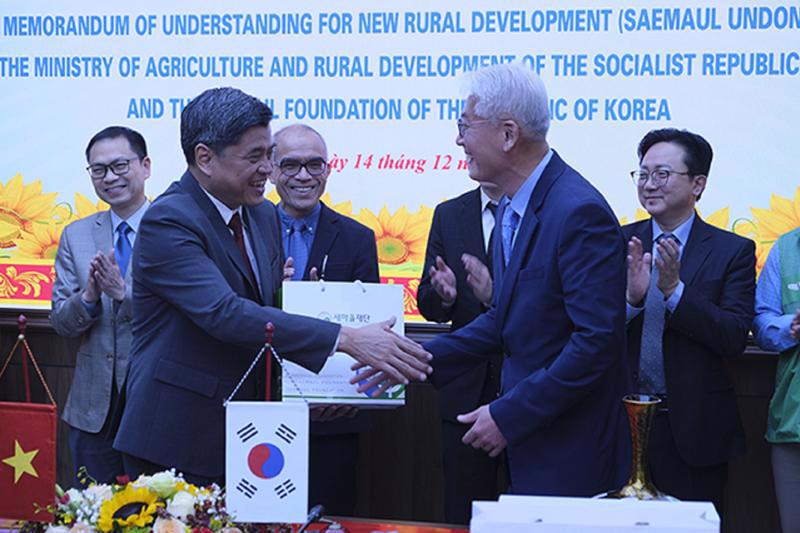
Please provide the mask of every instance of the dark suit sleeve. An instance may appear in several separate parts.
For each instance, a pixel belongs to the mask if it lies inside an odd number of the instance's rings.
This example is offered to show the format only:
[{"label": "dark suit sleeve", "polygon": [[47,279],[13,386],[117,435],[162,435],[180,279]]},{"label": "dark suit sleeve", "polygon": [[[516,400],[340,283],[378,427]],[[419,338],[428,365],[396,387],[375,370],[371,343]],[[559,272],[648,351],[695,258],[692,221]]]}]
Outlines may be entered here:
[{"label": "dark suit sleeve", "polygon": [[537,369],[490,405],[492,416],[508,442],[514,444],[521,442],[539,428],[546,426],[590,394],[596,386],[606,379],[609,371],[623,358],[625,317],[625,260],[622,237],[617,223],[604,207],[594,203],[587,203],[577,207],[569,216],[570,224],[563,225],[558,240],[558,266],[565,308],[572,332],[561,351],[550,364]]},{"label": "dark suit sleeve", "polygon": [[454,332],[444,335],[440,335],[425,344],[424,348],[434,355],[431,364],[434,370],[429,380],[436,388],[440,388],[480,364],[484,364],[491,358],[502,351],[502,346],[495,324],[495,307],[480,315],[467,325]]},{"label": "dark suit sleeve", "polygon": [[[724,272],[720,272],[719,278],[696,284],[685,284],[682,296],[674,312],[667,320],[667,327],[672,328],[701,344],[711,352],[723,357],[740,355],[745,349],[749,331],[754,315],[755,281],[755,271],[756,259],[754,242],[747,240],[741,243]],[[720,291],[717,305],[709,296],[716,290]]]},{"label": "dark suit sleeve", "polygon": [[364,232],[359,244],[359,251],[355,254],[354,275],[353,280],[359,280],[363,282],[374,283],[380,283],[377,247],[373,230],[369,230]]},{"label": "dark suit sleeve", "polygon": [[441,298],[432,286],[429,271],[437,256],[446,257],[443,240],[444,236],[442,225],[442,219],[441,206],[437,206],[434,213],[427,246],[424,268],[417,294],[417,304],[422,316],[428,320],[438,322],[446,322],[452,319],[453,306],[447,309],[443,307]]},{"label": "dark suit sleeve", "polygon": [[173,307],[209,335],[225,343],[256,349],[264,343],[264,323],[271,322],[275,323],[274,347],[285,357],[313,371],[319,370],[334,347],[340,328],[338,324],[289,314],[268,306],[262,307],[255,302],[239,295],[234,291],[206,249],[207,245],[199,227],[190,227],[185,220],[186,216],[174,209],[161,209],[155,204],[143,218],[137,242],[136,281]]}]

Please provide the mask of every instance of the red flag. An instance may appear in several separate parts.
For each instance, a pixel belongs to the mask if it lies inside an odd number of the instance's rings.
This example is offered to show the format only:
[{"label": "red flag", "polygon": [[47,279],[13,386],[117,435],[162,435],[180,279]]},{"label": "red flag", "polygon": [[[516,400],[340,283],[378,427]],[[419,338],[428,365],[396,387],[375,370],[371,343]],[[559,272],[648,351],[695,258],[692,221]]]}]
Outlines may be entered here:
[{"label": "red flag", "polygon": [[0,402],[0,475],[0,517],[48,522],[53,521],[53,516],[43,509],[55,503],[56,461],[56,405],[26,403]]}]

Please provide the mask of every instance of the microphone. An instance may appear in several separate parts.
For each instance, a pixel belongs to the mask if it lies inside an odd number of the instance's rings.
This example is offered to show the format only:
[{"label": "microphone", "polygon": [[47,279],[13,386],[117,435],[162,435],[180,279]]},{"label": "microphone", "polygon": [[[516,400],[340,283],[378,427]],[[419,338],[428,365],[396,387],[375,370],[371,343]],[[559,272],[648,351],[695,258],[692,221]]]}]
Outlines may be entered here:
[{"label": "microphone", "polygon": [[297,533],[302,533],[306,531],[309,526],[320,519],[325,512],[324,505],[318,504],[311,508],[307,517],[306,521],[300,529],[298,529]]}]

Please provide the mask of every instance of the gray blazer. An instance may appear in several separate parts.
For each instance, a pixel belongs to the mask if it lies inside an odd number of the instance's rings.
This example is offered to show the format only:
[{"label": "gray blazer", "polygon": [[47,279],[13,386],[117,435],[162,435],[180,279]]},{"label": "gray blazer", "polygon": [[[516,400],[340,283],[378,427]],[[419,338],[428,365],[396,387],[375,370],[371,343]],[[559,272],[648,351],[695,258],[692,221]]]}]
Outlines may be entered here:
[{"label": "gray blazer", "polygon": [[108,252],[113,246],[113,232],[110,211],[102,211],[69,224],[63,231],[55,261],[56,277],[53,288],[50,322],[59,335],[70,337],[81,337],[73,381],[63,414],[63,420],[71,426],[84,431],[95,433],[100,431],[107,417],[111,402],[112,379],[120,392],[124,382],[131,342],[131,268],[127,270],[125,278],[126,295],[122,303],[115,305],[113,299],[103,293],[99,302],[101,312],[95,317],[91,316],[79,299],[86,285],[90,260],[99,251]]}]

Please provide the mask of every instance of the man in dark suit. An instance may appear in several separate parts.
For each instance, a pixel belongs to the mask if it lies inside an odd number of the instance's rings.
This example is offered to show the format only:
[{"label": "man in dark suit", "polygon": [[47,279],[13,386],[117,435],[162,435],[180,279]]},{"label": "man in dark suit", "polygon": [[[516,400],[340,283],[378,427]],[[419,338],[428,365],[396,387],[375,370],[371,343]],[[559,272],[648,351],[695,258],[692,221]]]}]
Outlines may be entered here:
[{"label": "man in dark suit", "polygon": [[638,391],[663,396],[662,406],[654,420],[650,438],[649,462],[653,480],[658,488],[681,499],[713,501],[721,516],[728,459],[744,452],[744,438],[733,387],[724,360],[743,353],[754,312],[755,271],[755,245],[749,240],[706,224],[695,214],[695,205],[705,188],[712,158],[711,145],[699,135],[684,130],[666,129],[650,131],[638,145],[639,169],[631,173],[642,205],[652,218],[623,227],[629,243],[627,292],[628,312],[628,357]]},{"label": "man in dark suit", "polygon": [[[491,248],[497,205],[502,193],[494,184],[484,183],[479,187],[440,204],[435,209],[427,246],[425,265],[417,294],[418,307],[423,317],[436,322],[452,321],[452,332],[463,327],[491,306],[493,282],[490,267]],[[470,519],[471,502],[475,500],[491,500],[497,497],[498,459],[465,445],[461,441],[468,428],[457,421],[456,417],[494,400],[498,394],[502,352],[439,389],[440,410],[442,418],[442,445],[445,489],[445,520],[449,523],[468,524]]]},{"label": "man in dark suit", "polygon": [[[372,230],[352,219],[336,213],[321,201],[330,172],[326,143],[320,134],[309,126],[299,124],[286,127],[275,134],[274,169],[271,178],[281,199],[277,207],[283,239],[283,249],[288,265],[284,272],[284,279],[352,282],[357,280],[373,283],[380,283],[376,242]],[[366,413],[356,413],[356,407],[333,405],[311,409],[310,469],[309,501],[311,505],[324,504],[327,514],[351,516],[355,511],[356,477],[358,458],[358,434],[367,428]]]},{"label": "man in dark suit", "polygon": [[504,355],[499,398],[457,418],[470,427],[462,441],[495,457],[507,448],[512,492],[523,494],[590,496],[622,484],[629,464],[627,426],[620,400],[629,387],[624,358],[625,282],[624,243],[616,218],[599,192],[549,148],[546,138],[549,125],[548,97],[542,81],[523,65],[497,65],[474,72],[470,92],[458,126],[457,144],[463,147],[472,180],[494,183],[505,193],[497,218],[502,246],[494,246],[493,267],[500,284],[494,290],[494,306],[466,326],[427,343],[426,347],[434,356],[433,385],[444,385],[501,351]]},{"label": "man in dark suit", "polygon": [[113,415],[125,378],[131,342],[131,292],[130,253],[138,232],[139,224],[149,204],[145,196],[144,182],[150,175],[150,162],[144,137],[128,127],[110,126],[94,135],[86,147],[87,169],[98,197],[109,204],[110,208],[71,223],[63,231],[55,260],[56,277],[53,288],[50,321],[57,333],[69,337],[81,337],[74,376],[63,415],[64,421],[70,426],[69,446],[76,472],[76,484],[86,481],[79,473],[82,467],[89,477],[100,483],[113,483],[124,471],[121,454],[113,449]]},{"label": "man in dark suit", "polygon": [[[319,320],[287,314],[270,306],[283,274],[275,207],[264,201],[264,185],[272,170],[271,110],[262,102],[233,88],[206,90],[185,107],[181,116],[181,143],[189,167],[186,173],[155,201],[142,221],[133,257],[134,283],[134,306],[133,341],[126,403],[114,448],[123,451],[126,471],[131,477],[173,466],[185,473],[189,481],[203,484],[224,479],[224,399],[230,395],[264,341],[264,324],[275,323],[274,348],[284,357],[317,372],[335,350],[346,352],[363,364],[382,370],[390,378],[381,387],[384,391],[390,383],[425,378],[428,355],[418,345],[387,330],[391,321],[353,329]],[[243,385],[235,399],[259,399],[266,387],[251,376]],[[360,388],[375,386],[376,379]]]}]

